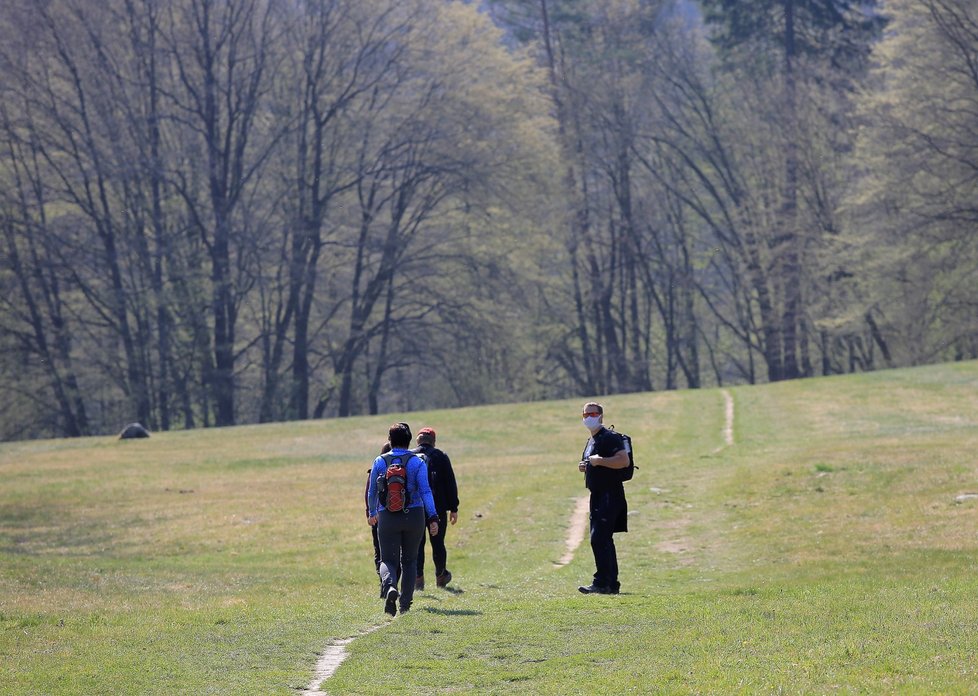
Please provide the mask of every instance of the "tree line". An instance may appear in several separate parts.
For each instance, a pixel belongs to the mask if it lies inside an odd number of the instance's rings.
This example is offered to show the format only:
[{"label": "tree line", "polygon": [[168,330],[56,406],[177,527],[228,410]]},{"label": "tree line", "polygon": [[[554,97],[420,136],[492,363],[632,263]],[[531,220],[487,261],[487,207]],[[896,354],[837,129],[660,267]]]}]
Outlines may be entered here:
[{"label": "tree line", "polygon": [[163,430],[621,392],[760,382],[978,357],[975,209],[978,13],[965,0],[748,0],[495,0],[481,3],[405,0],[51,0],[0,8],[0,386],[0,434],[4,439],[113,432],[132,419]]}]

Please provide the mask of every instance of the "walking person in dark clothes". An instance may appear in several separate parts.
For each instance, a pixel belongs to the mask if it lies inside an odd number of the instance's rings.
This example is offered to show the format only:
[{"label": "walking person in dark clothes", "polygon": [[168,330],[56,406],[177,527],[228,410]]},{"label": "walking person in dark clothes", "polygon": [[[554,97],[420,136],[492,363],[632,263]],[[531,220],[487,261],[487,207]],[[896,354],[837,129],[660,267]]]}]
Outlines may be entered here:
[{"label": "walking person in dark clothes", "polygon": [[[373,543],[375,571],[380,577],[380,565],[381,561],[380,546],[378,536],[377,524],[369,524]],[[369,491],[373,468],[372,467],[366,471],[368,474],[366,482],[364,495],[365,503],[365,512],[369,523],[370,516],[369,497]],[[391,450],[390,442],[385,442],[381,450],[381,455],[385,454]],[[383,597],[383,584],[381,580],[381,597]]]},{"label": "walking person in dark clothes", "polygon": [[585,483],[590,493],[590,541],[596,568],[591,585],[579,586],[579,591],[586,594],[618,594],[620,589],[616,549],[613,538],[614,532],[627,532],[627,507],[621,470],[627,468],[629,459],[623,438],[617,433],[603,426],[603,406],[590,401],[583,407],[583,423],[591,434],[579,464],[579,470],[585,474]]},{"label": "walking person in dark clothes", "polygon": [[[418,431],[417,440],[418,446],[413,452],[423,455],[427,464],[429,481],[438,517],[438,533],[431,533],[432,559],[435,569],[437,587],[445,587],[452,580],[452,574],[447,568],[447,551],[445,545],[445,537],[449,524],[456,525],[459,504],[456,480],[450,458],[446,453],[435,447],[436,435],[434,428],[426,427]],[[416,589],[424,590],[425,538],[422,534],[418,555]]]},{"label": "walking person in dark clothes", "polygon": [[[394,616],[399,608],[402,613],[410,609],[415,588],[417,553],[426,524],[432,534],[438,534],[438,520],[428,480],[426,463],[407,448],[411,445],[411,431],[404,423],[396,423],[389,428],[390,453],[377,457],[372,468],[367,497],[370,525],[377,525],[381,557],[380,572],[386,613]],[[386,457],[399,457],[406,462],[406,477],[407,503],[403,511],[389,511],[380,497],[379,478],[386,477],[388,465]],[[399,579],[401,590],[397,589]]]}]

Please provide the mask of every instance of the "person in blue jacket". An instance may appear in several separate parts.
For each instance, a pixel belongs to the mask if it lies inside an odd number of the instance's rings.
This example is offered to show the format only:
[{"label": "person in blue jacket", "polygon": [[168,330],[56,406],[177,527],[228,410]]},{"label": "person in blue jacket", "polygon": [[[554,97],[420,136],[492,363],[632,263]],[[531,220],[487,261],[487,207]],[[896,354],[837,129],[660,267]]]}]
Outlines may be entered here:
[{"label": "person in blue jacket", "polygon": [[[386,613],[394,616],[399,608],[402,613],[410,609],[415,588],[418,550],[427,525],[432,535],[438,535],[438,518],[429,482],[427,468],[423,460],[409,450],[413,440],[410,429],[405,423],[396,423],[389,428],[390,456],[403,456],[406,460],[408,503],[405,511],[388,511],[380,499],[378,480],[386,475],[388,464],[383,455],[376,458],[372,468],[367,496],[369,523],[377,526],[381,558],[380,573]],[[400,594],[397,588],[400,564]]]}]

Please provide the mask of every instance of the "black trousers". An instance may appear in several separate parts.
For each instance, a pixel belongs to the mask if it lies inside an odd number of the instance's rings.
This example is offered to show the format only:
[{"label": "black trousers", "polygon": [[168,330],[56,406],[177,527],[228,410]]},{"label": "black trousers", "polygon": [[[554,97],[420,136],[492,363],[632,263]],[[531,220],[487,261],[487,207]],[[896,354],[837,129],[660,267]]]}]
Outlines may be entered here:
[{"label": "black trousers", "polygon": [[[447,558],[447,552],[445,544],[445,538],[448,528],[448,511],[438,511],[439,531],[437,535],[430,535],[430,530],[428,536],[430,536],[432,552],[432,559],[434,564],[436,576],[443,574],[446,568]],[[419,577],[424,575],[426,535],[422,535],[417,558],[417,573]]]},{"label": "black trousers", "polygon": [[422,507],[410,508],[408,512],[391,512],[381,509],[378,516],[378,538],[381,552],[380,577],[384,593],[390,587],[397,586],[400,579],[400,605],[402,611],[411,606],[415,587],[417,564],[417,552],[425,531],[425,514]]},{"label": "black trousers", "polygon": [[372,537],[374,552],[374,558],[375,570],[379,575],[381,561],[380,548],[378,536],[378,525],[374,525],[370,527]]},{"label": "black trousers", "polygon": [[610,588],[616,591],[620,589],[617,555],[613,536],[616,531],[622,531],[623,517],[627,508],[623,487],[617,486],[602,490],[592,492],[590,498],[590,542],[595,562],[596,570],[593,577],[593,584],[600,587]]}]

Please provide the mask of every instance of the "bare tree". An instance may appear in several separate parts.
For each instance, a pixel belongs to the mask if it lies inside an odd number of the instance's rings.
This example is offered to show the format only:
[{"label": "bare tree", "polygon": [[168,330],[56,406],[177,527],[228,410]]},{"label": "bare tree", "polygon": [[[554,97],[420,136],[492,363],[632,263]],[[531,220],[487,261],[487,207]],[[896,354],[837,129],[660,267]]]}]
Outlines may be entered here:
[{"label": "bare tree", "polygon": [[206,380],[214,401],[216,425],[229,425],[235,422],[235,390],[236,332],[243,277],[235,271],[245,262],[243,246],[247,243],[241,228],[249,221],[243,212],[246,197],[280,137],[263,111],[274,77],[272,47],[280,31],[273,11],[274,4],[257,0],[229,3],[208,0],[189,0],[181,5],[170,7],[164,42],[175,73],[175,83],[166,100],[175,121],[184,125],[187,138],[181,153],[184,165],[170,174],[208,254],[210,270],[210,308],[212,323],[212,358],[206,368]]},{"label": "bare tree", "polygon": [[8,173],[4,182],[0,218],[2,222],[4,267],[14,280],[0,295],[4,331],[14,339],[15,350],[25,356],[24,365],[36,364],[36,371],[43,375],[40,390],[36,383],[27,388],[16,382],[7,386],[8,394],[20,391],[23,398],[41,403],[37,410],[43,419],[49,410],[44,404],[49,397],[54,399],[53,411],[59,416],[55,431],[69,437],[89,434],[89,419],[80,388],[68,315],[70,310],[63,294],[64,272],[56,250],[58,241],[49,234],[45,211],[45,193],[38,164],[40,155],[24,137],[27,133],[13,124],[6,107],[1,107],[3,146],[0,169]]}]

